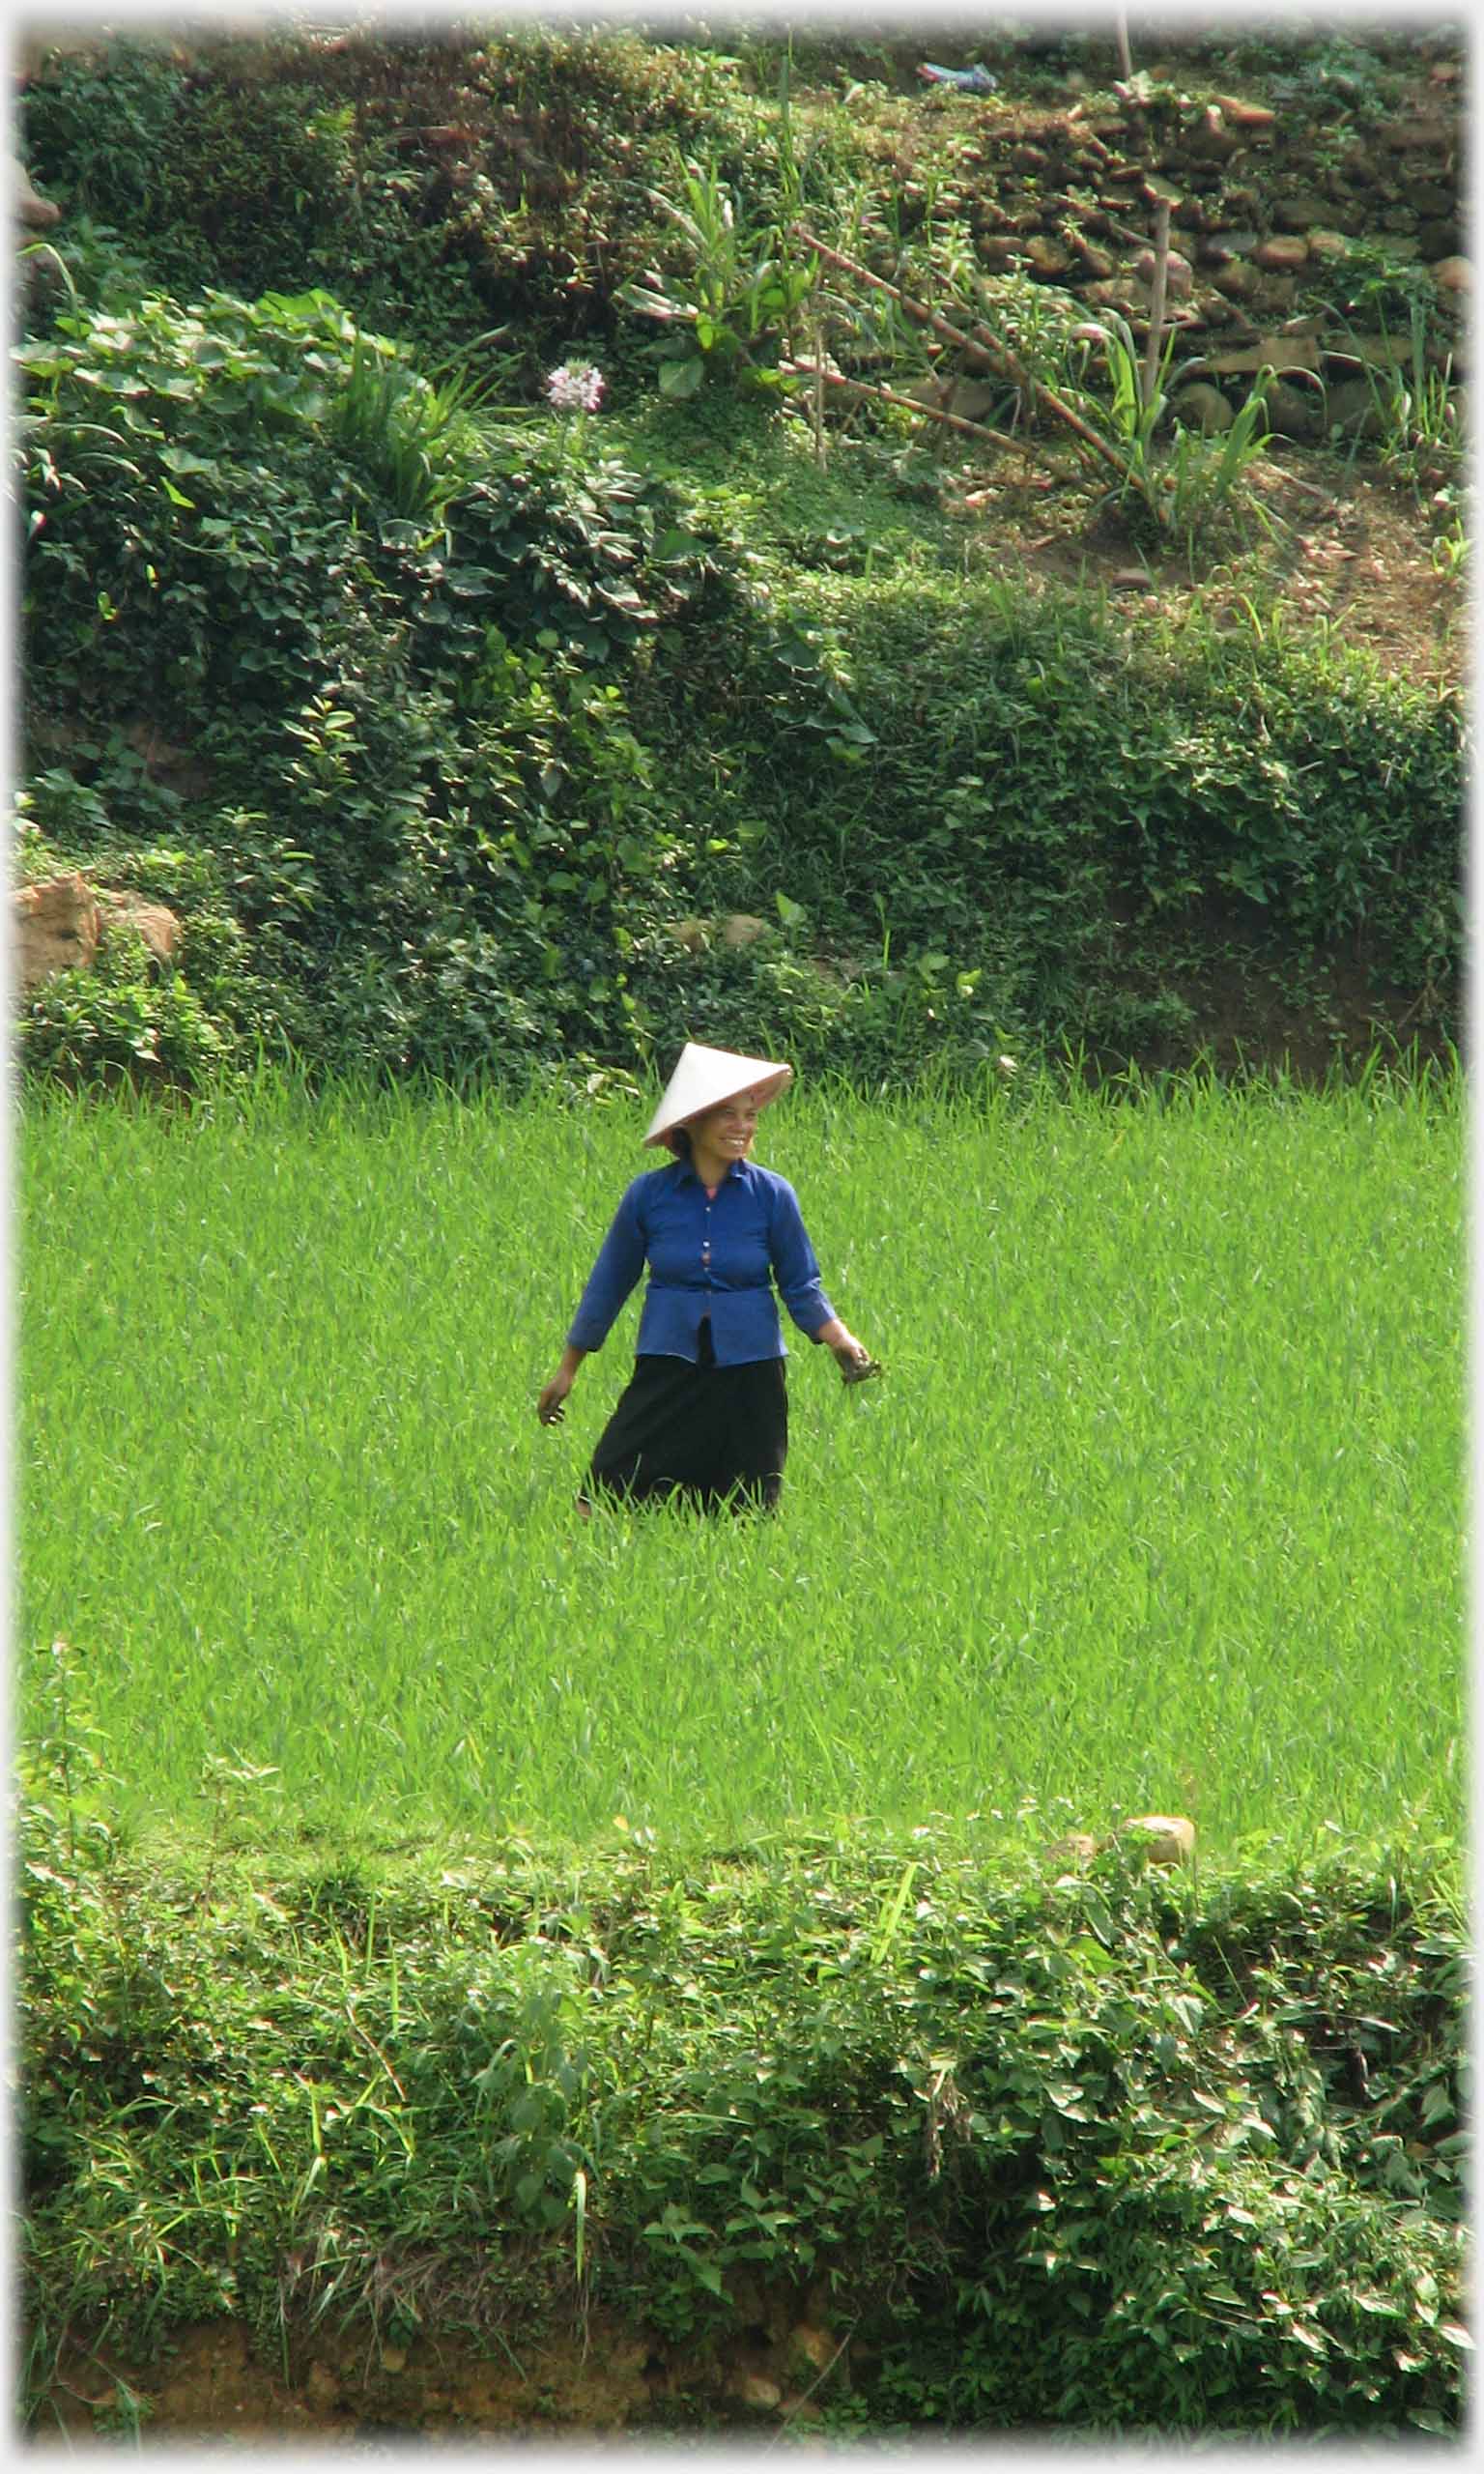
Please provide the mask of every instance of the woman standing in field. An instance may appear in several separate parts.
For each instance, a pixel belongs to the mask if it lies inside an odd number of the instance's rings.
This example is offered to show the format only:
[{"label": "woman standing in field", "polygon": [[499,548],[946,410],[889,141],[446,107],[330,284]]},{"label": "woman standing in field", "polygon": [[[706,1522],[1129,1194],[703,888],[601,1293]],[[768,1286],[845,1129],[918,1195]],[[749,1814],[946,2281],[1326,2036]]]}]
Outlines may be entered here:
[{"label": "woman standing in field", "polygon": [[833,1312],[791,1185],[749,1159],[760,1111],[791,1079],[791,1067],[687,1043],[644,1138],[646,1148],[665,1143],[676,1156],[672,1163],[635,1178],[622,1198],[580,1302],[557,1370],[538,1394],[537,1412],[542,1424],[557,1423],[583,1358],[600,1347],[646,1264],[648,1272],[634,1371],[596,1447],[579,1505],[585,1516],[596,1492],[635,1500],[679,1496],[708,1509],[778,1508],[787,1446],[785,1357],[773,1283],[798,1328],[832,1350],[848,1383],[876,1371],[868,1352]]}]

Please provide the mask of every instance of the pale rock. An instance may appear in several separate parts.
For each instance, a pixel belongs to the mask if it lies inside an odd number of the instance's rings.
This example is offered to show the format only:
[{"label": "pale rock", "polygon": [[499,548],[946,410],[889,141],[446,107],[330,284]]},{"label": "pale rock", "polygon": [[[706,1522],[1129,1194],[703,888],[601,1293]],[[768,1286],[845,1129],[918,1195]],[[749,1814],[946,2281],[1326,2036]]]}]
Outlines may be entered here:
[{"label": "pale rock", "polygon": [[102,911],[134,929],[140,935],[154,960],[162,966],[175,962],[181,940],[181,921],[166,906],[152,903],[133,893],[99,889],[97,899]]},{"label": "pale rock", "polygon": [[1106,251],[1078,234],[1072,238],[1072,244],[1087,276],[1095,280],[1105,280],[1113,275],[1115,264],[1113,257]]},{"label": "pale rock", "polygon": [[[1166,293],[1173,298],[1187,298],[1192,288],[1193,271],[1187,259],[1171,248],[1166,259]],[[1135,273],[1142,283],[1152,287],[1156,275],[1156,258],[1154,249],[1145,249],[1135,261]]]},{"label": "pale rock", "polygon": [[757,916],[741,913],[730,913],[723,920],[721,932],[723,944],[733,949],[751,946],[771,933],[769,922]]},{"label": "pale rock", "polygon": [[1432,150],[1446,155],[1457,142],[1457,133],[1444,122],[1419,119],[1394,123],[1381,131],[1381,143],[1393,153],[1415,153]]},{"label": "pale rock", "polygon": [[1218,105],[1213,102],[1207,105],[1198,124],[1187,135],[1186,144],[1192,154],[1213,160],[1225,160],[1240,149],[1243,142],[1240,132],[1228,125]]},{"label": "pale rock", "polygon": [[759,2373],[743,2371],[735,2374],[729,2384],[729,2393],[742,2404],[756,2411],[774,2411],[782,2404],[783,2391],[779,2383]]},{"label": "pale rock", "polygon": [[1307,241],[1302,235],[1274,235],[1258,243],[1253,254],[1255,264],[1266,271],[1279,273],[1296,272],[1308,262],[1309,252]]},{"label": "pale rock", "polygon": [[1228,125],[1249,138],[1269,134],[1275,125],[1276,115],[1270,108],[1222,94],[1213,99]]},{"label": "pale rock", "polygon": [[12,898],[16,980],[22,992],[29,992],[64,970],[93,968],[104,926],[115,921],[132,927],[141,936],[153,960],[162,967],[174,964],[180,948],[183,925],[175,912],[133,892],[95,889],[77,870],[15,889]]},{"label": "pale rock", "polygon": [[1465,256],[1455,255],[1443,258],[1434,263],[1430,271],[1434,281],[1441,291],[1460,294],[1472,292],[1471,261]]},{"label": "pale rock", "polygon": [[1410,338],[1377,332],[1362,332],[1352,331],[1345,338],[1344,349],[1331,355],[1332,359],[1357,360],[1369,367],[1402,369],[1410,367],[1413,351]]},{"label": "pale rock", "polygon": [[1264,409],[1270,430],[1278,436],[1300,441],[1316,441],[1324,436],[1327,425],[1324,400],[1318,389],[1288,385],[1280,382],[1269,388],[1264,400]]},{"label": "pale rock", "polygon": [[812,2366],[815,2372],[822,2372],[834,2359],[839,2349],[839,2342],[826,2327],[804,2321],[796,2325],[790,2333],[790,2344]]},{"label": "pale rock", "polygon": [[1286,197],[1275,199],[1271,209],[1273,224],[1278,232],[1292,235],[1304,233],[1312,226],[1323,221],[1326,211],[1326,202],[1311,192],[1296,192]]},{"label": "pale rock", "polygon": [[91,967],[96,959],[100,929],[99,901],[80,872],[74,871],[15,889],[13,900],[16,979],[22,991],[30,991],[64,970]]},{"label": "pale rock", "polygon": [[1219,375],[1254,375],[1266,366],[1278,373],[1298,369],[1317,373],[1320,360],[1318,344],[1311,334],[1269,333],[1261,336],[1252,344],[1228,350],[1211,358],[1210,368]]},{"label": "pale rock", "polygon": [[1134,1818],[1122,1825],[1117,1834],[1122,1839],[1136,1839],[1144,1845],[1151,1865],[1191,1864],[1194,1860],[1196,1831],[1193,1822],[1183,1816],[1149,1815]]},{"label": "pale rock", "polygon": [[1223,266],[1246,256],[1256,247],[1258,236],[1255,231],[1230,227],[1218,227],[1202,241],[1197,253],[1207,265]]},{"label": "pale rock", "polygon": [[1073,262],[1070,251],[1060,241],[1042,233],[1031,235],[1025,245],[1024,252],[1027,262],[1035,275],[1043,280],[1054,280],[1070,272]]},{"label": "pale rock", "polygon": [[1174,418],[1184,427],[1198,429],[1203,436],[1223,432],[1231,427],[1235,418],[1234,409],[1221,389],[1208,383],[1197,382],[1183,388],[1174,398],[1172,407]]},{"label": "pale rock", "polygon": [[1004,387],[996,388],[978,381],[961,379],[955,382],[949,390],[945,408],[957,417],[979,423],[1005,399]]},{"label": "pale rock", "polygon": [[1328,390],[1326,406],[1326,431],[1342,430],[1367,439],[1383,435],[1385,424],[1372,386],[1361,378],[1343,382]]},{"label": "pale rock", "polygon": [[11,161],[11,178],[13,212],[22,226],[30,230],[51,229],[61,218],[61,210],[54,201],[43,197],[34,189],[24,166],[12,155]]}]

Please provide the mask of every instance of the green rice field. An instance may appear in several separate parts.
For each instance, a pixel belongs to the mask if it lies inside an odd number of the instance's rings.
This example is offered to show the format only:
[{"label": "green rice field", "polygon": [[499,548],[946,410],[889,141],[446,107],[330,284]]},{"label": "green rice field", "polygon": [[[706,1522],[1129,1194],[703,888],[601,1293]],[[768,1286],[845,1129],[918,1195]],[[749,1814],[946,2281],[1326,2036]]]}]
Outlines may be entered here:
[{"label": "green rice field", "polygon": [[90,1727],[118,1813],[140,1829],[251,1825],[259,1835],[402,1844],[498,1830],[559,1846],[619,1831],[723,1847],[852,1822],[1047,1836],[1146,1811],[1191,1814],[1206,1853],[1459,1838],[1465,1811],[1463,1106],[1456,1079],[1345,1091],[1187,1083],[1160,1097],[1090,1098],[1052,1084],[892,1102],[804,1088],[765,1117],[756,1156],[795,1182],[835,1308],[886,1364],[886,1380],[847,1394],[829,1356],[788,1333],[793,1443],[780,1519],[710,1523],[674,1511],[574,1513],[583,1463],[629,1367],[639,1301],[580,1376],[563,1427],[540,1428],[533,1408],[623,1183],[642,1166],[643,1106],[261,1091],[191,1113],[58,1100],[28,1106],[15,1141],[19,1735],[55,1727],[53,1639],[71,1644],[71,1727]]}]

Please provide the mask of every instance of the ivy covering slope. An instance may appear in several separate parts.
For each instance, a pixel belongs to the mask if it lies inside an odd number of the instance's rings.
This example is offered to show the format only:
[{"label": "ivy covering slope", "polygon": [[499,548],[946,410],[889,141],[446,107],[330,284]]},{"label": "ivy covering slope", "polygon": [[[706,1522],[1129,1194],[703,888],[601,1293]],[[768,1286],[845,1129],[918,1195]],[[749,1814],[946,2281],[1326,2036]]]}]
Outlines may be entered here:
[{"label": "ivy covering slope", "polygon": [[825,2399],[841,2419],[880,2427],[1391,2434],[1457,2430],[1461,2411],[1460,1925],[1445,1881],[1349,1866],[1197,1885],[1148,1873],[1117,1847],[1094,1862],[998,1864],[921,1830],[899,1846],[823,1835],[791,1851],[690,1859],[638,1845],[563,1860],[502,1842],[432,1877],[381,1858],[288,1861],[214,1849],[184,1867],[122,1851],[79,1800],[86,1765],[75,1742],[69,1767],[37,1777],[24,1831],[21,2020],[32,2373],[39,2400],[69,2327],[135,2356],[197,2318],[241,2314],[270,2357],[327,2324],[396,2344],[465,2329],[495,2342],[604,2306],[663,2347],[682,2342],[701,2395],[707,2355],[765,2289],[810,2291],[850,2355]]},{"label": "ivy covering slope", "polygon": [[[1199,1038],[1187,966],[1206,942],[1303,983],[1336,955],[1376,981],[1375,1018],[1456,1031],[1463,716],[1453,692],[1248,616],[1223,633],[1109,610],[1095,595],[966,571],[931,470],[887,432],[820,472],[749,362],[688,404],[658,397],[647,333],[619,298],[656,243],[659,187],[682,146],[702,150],[752,218],[871,181],[870,155],[844,117],[796,161],[776,104],[704,49],[525,32],[497,41],[212,49],[192,66],[130,45],[53,70],[27,99],[31,157],[73,210],[36,270],[21,355],[27,503],[24,871],[71,867],[175,905],[188,928],[175,980],[152,982],[132,946],[38,992],[22,1024],[22,1055],[37,1072],[190,1080],[285,1042],[321,1068],[460,1076],[639,1070],[685,1037],[736,1036],[870,1079],[1064,1048],[1177,1062]],[[605,410],[555,415],[539,392],[542,362],[588,335],[605,360]],[[469,199],[412,180],[442,129],[492,165],[473,263]],[[556,171],[521,190],[522,147]],[[728,912],[753,922],[741,946],[720,933]],[[255,139],[221,145],[229,107]]]}]

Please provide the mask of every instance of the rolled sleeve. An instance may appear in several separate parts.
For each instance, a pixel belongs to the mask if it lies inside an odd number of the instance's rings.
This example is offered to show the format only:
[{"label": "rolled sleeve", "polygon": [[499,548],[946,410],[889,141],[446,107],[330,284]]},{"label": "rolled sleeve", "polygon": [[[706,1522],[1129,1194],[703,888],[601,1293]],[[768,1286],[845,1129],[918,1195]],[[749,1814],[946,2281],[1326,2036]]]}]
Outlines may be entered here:
[{"label": "rolled sleeve", "polygon": [[834,1315],[834,1309],[823,1290],[818,1263],[806,1230],[794,1190],[785,1179],[775,1180],[769,1236],[771,1261],[779,1296],[797,1327],[812,1338]]},{"label": "rolled sleeve", "polygon": [[567,1344],[588,1353],[600,1349],[618,1314],[645,1268],[646,1243],[642,1211],[642,1180],[636,1180],[625,1192],[599,1252],[567,1336]]}]

